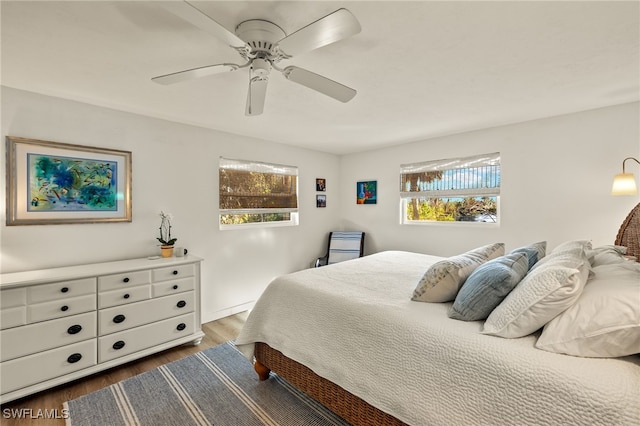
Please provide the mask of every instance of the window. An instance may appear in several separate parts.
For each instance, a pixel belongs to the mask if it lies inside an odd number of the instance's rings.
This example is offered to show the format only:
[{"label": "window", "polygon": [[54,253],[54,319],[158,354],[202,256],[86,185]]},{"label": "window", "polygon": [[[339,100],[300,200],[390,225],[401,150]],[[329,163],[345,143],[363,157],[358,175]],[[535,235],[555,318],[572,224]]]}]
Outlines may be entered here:
[{"label": "window", "polygon": [[298,172],[297,167],[231,159],[221,158],[219,169],[219,207],[220,211],[219,222],[221,228],[234,226],[267,225],[298,225],[298,211],[297,188]]},{"label": "window", "polygon": [[492,153],[470,157],[439,160],[401,165],[401,186],[400,191],[402,202],[402,223],[449,222],[471,222],[494,223],[499,222],[500,168],[500,153]]}]

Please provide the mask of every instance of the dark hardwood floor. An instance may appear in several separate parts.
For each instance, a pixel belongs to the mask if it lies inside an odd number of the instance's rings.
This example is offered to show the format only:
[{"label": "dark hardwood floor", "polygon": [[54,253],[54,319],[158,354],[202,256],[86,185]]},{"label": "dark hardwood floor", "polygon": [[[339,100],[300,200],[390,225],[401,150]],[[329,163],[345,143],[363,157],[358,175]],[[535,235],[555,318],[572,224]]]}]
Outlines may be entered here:
[{"label": "dark hardwood floor", "polygon": [[[54,419],[45,417],[63,417],[63,402],[73,399],[176,360],[236,338],[245,322],[248,312],[244,312],[201,325],[206,336],[198,346],[186,345],[180,346],[119,366],[37,394],[4,404],[0,413],[0,423],[4,426],[59,426],[65,425],[65,420],[61,418]],[[12,413],[21,413],[23,418],[12,418]]]}]

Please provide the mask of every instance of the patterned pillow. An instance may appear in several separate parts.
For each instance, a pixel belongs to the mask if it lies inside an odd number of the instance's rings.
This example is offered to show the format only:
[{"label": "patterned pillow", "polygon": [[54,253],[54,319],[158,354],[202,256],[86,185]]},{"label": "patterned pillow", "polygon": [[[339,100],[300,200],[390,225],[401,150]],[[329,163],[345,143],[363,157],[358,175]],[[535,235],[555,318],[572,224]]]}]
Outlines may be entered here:
[{"label": "patterned pillow", "polygon": [[504,255],[504,243],[497,243],[480,247],[462,254],[440,261],[434,264],[427,270],[415,289],[411,300],[425,302],[446,302],[454,300],[460,288],[469,275],[479,266],[487,261],[495,258]]},{"label": "patterned pillow", "polygon": [[534,243],[526,246],[520,247],[511,251],[510,253],[526,253],[528,257],[528,263],[529,261],[528,269],[530,269],[541,259],[546,256],[546,249],[547,241],[542,241],[540,242]]},{"label": "patterned pillow", "polygon": [[572,305],[580,295],[587,281],[590,270],[590,264],[583,249],[581,255],[565,252],[545,257],[545,261],[541,266],[539,261],[519,284],[489,316],[484,325],[482,333],[508,338],[514,338],[526,336],[541,328],[552,319]]},{"label": "patterned pillow", "polygon": [[467,279],[460,290],[448,314],[451,318],[468,321],[485,320],[507,295],[523,278],[527,274],[529,262],[526,253],[512,253],[489,261],[478,267]]}]

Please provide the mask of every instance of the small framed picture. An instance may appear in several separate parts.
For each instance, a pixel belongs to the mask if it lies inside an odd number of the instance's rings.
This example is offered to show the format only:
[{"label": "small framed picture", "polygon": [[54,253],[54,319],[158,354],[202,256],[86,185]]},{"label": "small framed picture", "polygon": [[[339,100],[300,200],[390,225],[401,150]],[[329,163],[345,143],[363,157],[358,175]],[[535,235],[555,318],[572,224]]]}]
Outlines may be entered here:
[{"label": "small framed picture", "polygon": [[322,192],[326,191],[326,180],[323,178],[316,178],[316,191],[322,191]]},{"label": "small framed picture", "polygon": [[326,207],[326,195],[316,195],[316,205],[318,208],[322,208]]},{"label": "small framed picture", "polygon": [[377,204],[377,181],[358,181],[356,187],[357,204]]}]

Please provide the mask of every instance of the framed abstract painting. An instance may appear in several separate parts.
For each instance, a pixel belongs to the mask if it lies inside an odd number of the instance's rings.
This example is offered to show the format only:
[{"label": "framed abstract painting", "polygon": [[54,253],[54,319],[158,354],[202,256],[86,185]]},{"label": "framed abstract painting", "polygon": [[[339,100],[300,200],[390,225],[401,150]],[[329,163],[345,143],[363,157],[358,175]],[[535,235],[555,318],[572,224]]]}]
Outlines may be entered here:
[{"label": "framed abstract painting", "polygon": [[131,194],[131,152],[78,145],[7,136],[7,225],[34,225],[112,222],[132,222]]}]

